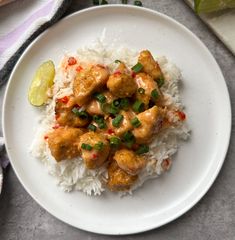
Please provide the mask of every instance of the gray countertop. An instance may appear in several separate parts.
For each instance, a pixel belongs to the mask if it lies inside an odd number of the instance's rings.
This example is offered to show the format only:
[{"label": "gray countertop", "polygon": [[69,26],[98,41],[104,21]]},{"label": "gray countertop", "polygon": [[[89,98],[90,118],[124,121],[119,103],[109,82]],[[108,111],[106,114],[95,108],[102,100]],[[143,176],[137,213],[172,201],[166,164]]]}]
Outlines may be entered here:
[{"label": "gray countertop", "polygon": [[[69,240],[86,239],[114,239],[118,238],[125,239],[162,239],[166,240],[170,239],[179,240],[189,239],[212,240],[230,240],[235,239],[235,145],[235,135],[233,129],[229,150],[224,165],[217,179],[209,191],[195,207],[178,219],[160,228],[142,234],[118,237],[98,235],[73,228],[56,219],[39,206],[29,195],[20,184],[10,166],[5,173],[3,191],[0,197],[0,240],[13,240],[17,239],[30,240],[52,239],[61,240],[65,239]],[[234,109],[235,97],[235,58],[217,38],[213,34],[182,0],[147,0],[143,1],[145,7],[157,10],[175,19],[187,27],[199,37],[210,50],[220,66],[224,75],[229,89],[232,105],[232,109]],[[92,1],[73,0],[71,6],[66,15],[72,12],[77,11],[86,7],[92,6]],[[4,90],[4,86],[0,91],[0,106],[1,108]],[[122,1],[108,1],[111,3],[118,3]]]}]

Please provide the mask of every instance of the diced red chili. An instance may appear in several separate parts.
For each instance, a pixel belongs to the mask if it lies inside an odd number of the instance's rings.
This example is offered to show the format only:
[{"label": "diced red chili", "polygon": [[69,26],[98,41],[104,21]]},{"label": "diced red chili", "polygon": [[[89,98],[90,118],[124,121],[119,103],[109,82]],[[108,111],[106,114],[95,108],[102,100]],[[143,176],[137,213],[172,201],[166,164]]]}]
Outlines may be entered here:
[{"label": "diced red chili", "polygon": [[179,117],[181,121],[183,121],[187,118],[186,117],[185,113],[181,111],[177,111]]},{"label": "diced red chili", "polygon": [[114,130],[112,129],[108,129],[107,133],[108,131],[108,134],[113,134],[114,132]]},{"label": "diced red chili", "polygon": [[131,75],[133,79],[134,78],[136,77],[136,73],[134,72],[133,71]]},{"label": "diced red chili", "polygon": [[58,124],[55,125],[51,128],[56,129],[57,129],[61,126]]},{"label": "diced red chili", "polygon": [[92,156],[95,160],[98,156],[98,154],[93,154]]},{"label": "diced red chili", "polygon": [[46,134],[44,137],[44,140],[47,140],[48,138],[48,136]]},{"label": "diced red chili", "polygon": [[79,72],[84,69],[80,66],[79,65],[76,69],[77,72]]},{"label": "diced red chili", "polygon": [[135,150],[137,150],[139,147],[140,146],[136,143],[132,145],[132,149]]},{"label": "diced red chili", "polygon": [[68,96],[64,96],[64,97],[56,100],[59,102],[61,102],[67,104],[69,100],[69,97]]},{"label": "diced red chili", "polygon": [[117,71],[114,72],[114,74],[115,76],[120,75],[121,75],[121,72],[117,70]]},{"label": "diced red chili", "polygon": [[69,57],[68,61],[68,65],[71,66],[76,64],[77,62],[77,60],[73,57]]}]

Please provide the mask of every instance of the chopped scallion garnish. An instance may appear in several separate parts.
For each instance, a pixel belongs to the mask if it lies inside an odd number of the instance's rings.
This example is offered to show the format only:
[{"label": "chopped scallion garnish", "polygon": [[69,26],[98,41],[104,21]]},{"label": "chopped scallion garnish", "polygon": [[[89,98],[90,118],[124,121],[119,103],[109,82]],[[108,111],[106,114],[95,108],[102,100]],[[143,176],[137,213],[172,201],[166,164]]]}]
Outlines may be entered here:
[{"label": "chopped scallion garnish", "polygon": [[94,149],[99,150],[97,151],[101,151],[103,149],[104,145],[104,143],[100,141],[94,145]]},{"label": "chopped scallion garnish", "polygon": [[72,111],[74,114],[82,119],[88,119],[89,117],[88,113],[85,111],[79,111],[77,107],[74,107],[72,110]]},{"label": "chopped scallion garnish", "polygon": [[124,117],[122,116],[124,115],[117,115],[112,121],[112,125],[115,127],[119,127],[121,123],[122,122]]},{"label": "chopped scallion garnish", "polygon": [[139,147],[135,152],[138,154],[143,154],[149,152],[149,146],[144,144],[140,145]]},{"label": "chopped scallion garnish", "polygon": [[108,110],[109,113],[114,115],[118,114],[120,110],[119,109],[119,108],[112,105],[111,105],[109,109]]},{"label": "chopped scallion garnish", "polygon": [[97,93],[95,94],[94,95],[95,99],[101,103],[104,103],[106,101],[106,97],[102,94],[101,93]]},{"label": "chopped scallion garnish", "polygon": [[158,91],[155,89],[153,91],[152,89],[151,96],[155,101],[158,99],[159,95]]},{"label": "chopped scallion garnish", "polygon": [[129,131],[127,133],[126,131],[123,135],[123,140],[125,145],[129,148],[131,148],[135,142],[135,138],[133,134]]},{"label": "chopped scallion garnish", "polygon": [[115,59],[115,63],[121,63],[121,61],[117,59],[116,61]]},{"label": "chopped scallion garnish", "polygon": [[95,132],[97,128],[94,124],[89,124],[88,127],[88,129]]},{"label": "chopped scallion garnish", "polygon": [[136,128],[138,128],[141,124],[141,123],[137,117],[136,117],[131,120],[131,124]]},{"label": "chopped scallion garnish", "polygon": [[136,100],[132,107],[133,107],[133,110],[138,113],[144,111],[144,103],[142,101],[138,100]]},{"label": "chopped scallion garnish", "polygon": [[129,99],[127,98],[122,98],[120,101],[120,108],[126,110],[128,110],[129,104]]},{"label": "chopped scallion garnish", "polygon": [[100,122],[102,123],[98,123],[98,127],[101,129],[105,129],[107,126],[105,122]]},{"label": "chopped scallion garnish", "polygon": [[92,150],[92,146],[88,144],[82,143],[81,148],[85,150],[91,151]]},{"label": "chopped scallion garnish", "polygon": [[133,71],[133,72],[137,73],[141,71],[143,67],[144,66],[140,63],[138,63],[130,69],[134,70]]},{"label": "chopped scallion garnish", "polygon": [[121,142],[121,140],[117,137],[111,137],[109,141],[110,141],[111,148],[112,147],[119,147],[119,146]]},{"label": "chopped scallion garnish", "polygon": [[121,100],[117,99],[113,101],[112,104],[113,106],[118,107],[119,107],[120,103],[120,101]]},{"label": "chopped scallion garnish", "polygon": [[143,88],[138,88],[138,92],[141,94],[144,94],[145,93],[145,89]]},{"label": "chopped scallion garnish", "polygon": [[163,86],[165,81],[164,77],[162,76],[161,76],[157,79],[157,83],[159,88]]}]

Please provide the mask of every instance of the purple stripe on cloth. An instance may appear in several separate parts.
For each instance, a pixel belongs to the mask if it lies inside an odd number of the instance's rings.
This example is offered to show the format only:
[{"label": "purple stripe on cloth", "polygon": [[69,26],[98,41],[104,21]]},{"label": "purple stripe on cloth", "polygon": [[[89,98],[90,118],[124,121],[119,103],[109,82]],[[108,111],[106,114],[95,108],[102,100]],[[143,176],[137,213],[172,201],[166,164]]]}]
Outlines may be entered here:
[{"label": "purple stripe on cloth", "polygon": [[5,50],[13,45],[18,39],[29,27],[33,22],[39,18],[46,16],[50,13],[53,7],[54,1],[55,0],[52,0],[49,2],[44,6],[40,9],[38,10],[34,13],[27,19],[15,29],[6,35],[0,38],[0,54],[2,54]]}]

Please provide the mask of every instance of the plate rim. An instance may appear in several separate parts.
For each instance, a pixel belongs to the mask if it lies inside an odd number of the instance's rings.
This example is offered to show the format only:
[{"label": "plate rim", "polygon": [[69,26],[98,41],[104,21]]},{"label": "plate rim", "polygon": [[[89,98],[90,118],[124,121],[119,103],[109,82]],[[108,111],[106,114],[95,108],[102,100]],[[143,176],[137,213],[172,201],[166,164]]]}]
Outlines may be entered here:
[{"label": "plate rim", "polygon": [[197,195],[194,199],[194,201],[192,201],[179,211],[166,219],[159,224],[149,224],[149,226],[144,226],[140,229],[137,229],[129,231],[124,229],[122,232],[118,231],[114,232],[107,229],[104,231],[88,226],[84,227],[66,219],[62,219],[55,211],[50,209],[42,203],[37,198],[26,185],[21,178],[17,171],[17,169],[14,165],[11,159],[11,154],[8,148],[8,143],[6,137],[6,122],[5,118],[6,106],[7,94],[9,89],[12,84],[14,75],[16,70],[24,57],[31,48],[39,39],[50,31],[50,27],[41,33],[29,44],[20,57],[14,67],[10,75],[5,91],[2,108],[2,120],[3,134],[5,141],[6,150],[13,169],[18,179],[24,188],[33,199],[44,209],[54,217],[67,224],[76,228],[90,232],[101,234],[112,235],[121,235],[134,234],[147,231],[158,228],[173,221],[181,216],[187,212],[199,202],[205,195],[211,187],[215,181],[225,161],[230,142],[231,137],[232,119],[232,115],[231,102],[227,84],[221,69],[215,58],[210,51],[202,41],[190,30],[185,26],[173,18],[161,13],[156,10],[148,9],[148,8],[129,5],[115,4],[109,4],[109,5],[90,7],[74,12],[63,18],[52,26],[53,27],[69,19],[87,12],[91,12],[101,8],[105,9],[114,8],[118,9],[119,8],[127,8],[140,11],[160,17],[168,21],[172,22],[182,29],[201,45],[204,51],[207,55],[214,63],[217,67],[218,73],[222,76],[224,87],[225,92],[226,90],[228,117],[227,115],[228,127],[227,125],[226,139],[224,147],[221,151],[222,157],[215,171],[210,180]]}]

